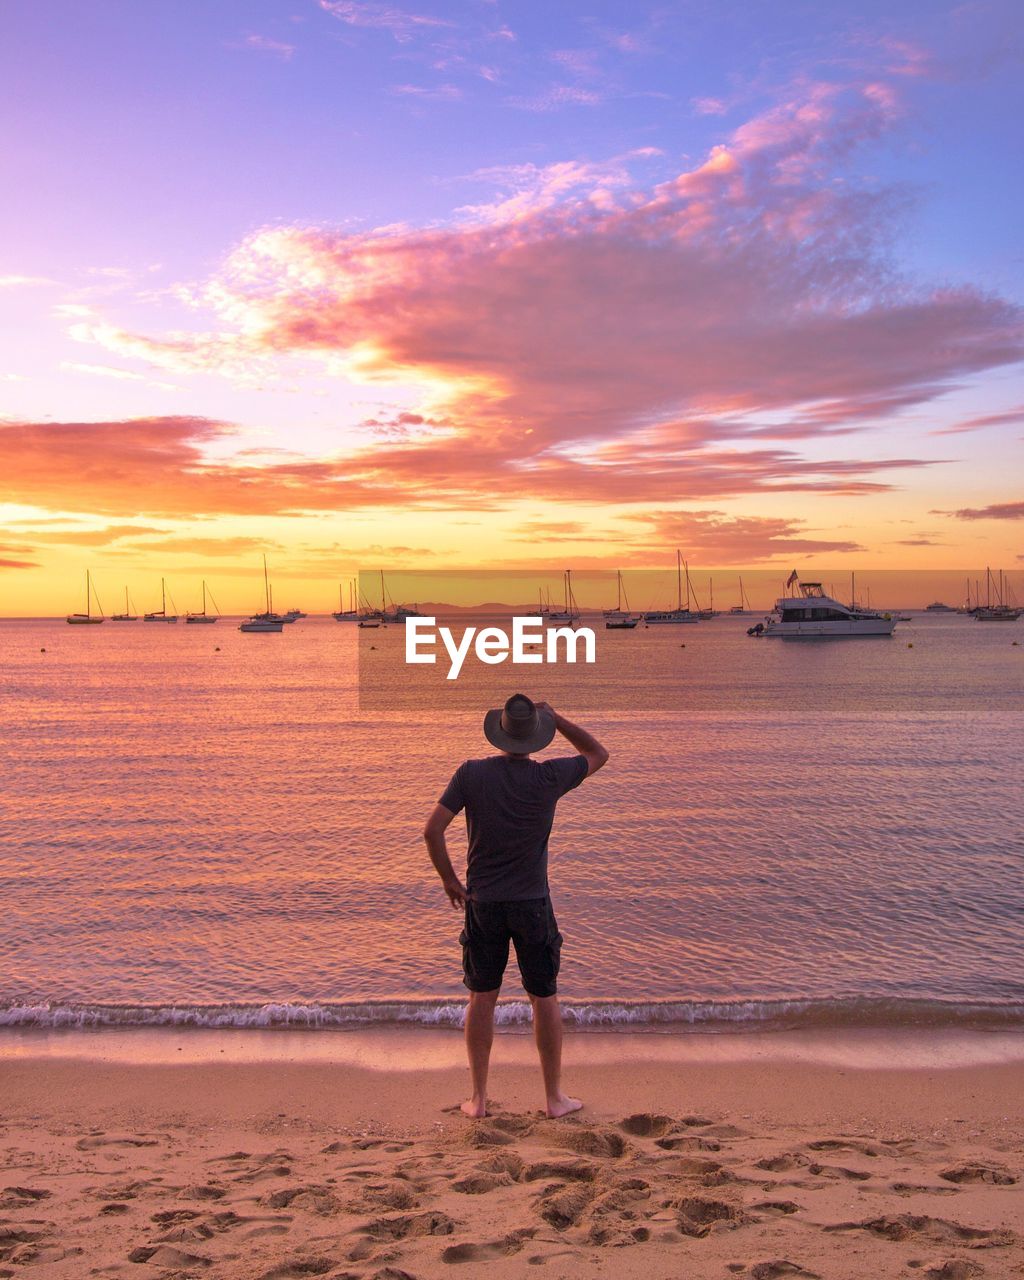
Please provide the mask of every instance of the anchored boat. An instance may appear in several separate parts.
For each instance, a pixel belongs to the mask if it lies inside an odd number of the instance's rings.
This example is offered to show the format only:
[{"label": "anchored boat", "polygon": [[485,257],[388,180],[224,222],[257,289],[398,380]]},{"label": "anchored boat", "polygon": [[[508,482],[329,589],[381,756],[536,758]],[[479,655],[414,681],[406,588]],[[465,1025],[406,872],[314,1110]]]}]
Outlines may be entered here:
[{"label": "anchored boat", "polygon": [[239,631],[247,633],[281,633],[286,622],[282,616],[274,613],[272,609],[272,596],[269,581],[266,558],[264,554],[263,559],[265,586],[265,599],[266,607],[264,612],[253,615],[249,620],[239,625]]},{"label": "anchored boat", "polygon": [[[648,612],[643,615],[644,622],[648,625],[682,624],[697,623],[701,618],[701,612],[691,609],[691,585],[688,568],[682,558],[681,552],[677,549],[677,605],[675,609]],[[686,588],[686,606],[683,605],[683,587],[684,575]]]},{"label": "anchored boat", "polygon": [[161,582],[161,587],[162,605],[161,610],[151,612],[144,614],[143,621],[148,622],[177,623],[178,619],[176,608],[172,597],[171,601],[172,607],[175,611],[173,614],[168,614],[166,610],[167,594],[165,585],[165,581],[162,577]]},{"label": "anchored boat", "polygon": [[799,594],[777,599],[773,613],[763,622],[748,630],[748,634],[758,636],[808,639],[876,636],[892,636],[897,621],[890,615],[877,613],[854,605],[847,606],[825,593],[821,583],[800,583],[794,570],[787,583],[787,588],[796,585]]},{"label": "anchored boat", "polygon": [[216,611],[216,615],[207,612],[207,587],[204,579],[202,585],[202,610],[197,613],[186,613],[186,624],[212,624],[217,622],[220,611],[210,592],[210,598]]},{"label": "anchored boat", "polygon": [[[67,615],[66,620],[69,625],[85,625],[100,624],[105,620],[101,606],[91,582],[90,572],[86,571],[86,611],[82,613],[75,613]],[[94,597],[100,611],[98,615],[91,615],[91,603]]]}]

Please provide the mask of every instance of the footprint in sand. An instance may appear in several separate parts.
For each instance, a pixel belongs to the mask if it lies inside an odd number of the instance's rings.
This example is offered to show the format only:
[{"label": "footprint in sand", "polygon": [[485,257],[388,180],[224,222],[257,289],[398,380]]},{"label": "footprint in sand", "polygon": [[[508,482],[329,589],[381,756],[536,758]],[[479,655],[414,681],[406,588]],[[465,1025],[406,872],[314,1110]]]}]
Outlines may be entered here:
[{"label": "footprint in sand", "polygon": [[424,1236],[450,1235],[454,1231],[455,1223],[447,1214],[439,1211],[429,1211],[424,1213],[388,1216],[375,1219],[359,1228],[362,1233],[379,1240],[396,1240]]},{"label": "footprint in sand", "polygon": [[683,1134],[681,1135],[670,1135],[656,1140],[656,1146],[668,1151],[687,1150],[700,1150],[712,1152],[717,1152],[721,1150],[721,1143],[715,1139],[691,1134]]},{"label": "footprint in sand", "polygon": [[1007,1186],[1016,1184],[1017,1178],[1001,1167],[980,1164],[964,1163],[939,1172],[939,1177],[946,1181],[958,1184],[985,1183],[995,1185]]},{"label": "footprint in sand", "polygon": [[128,1261],[135,1263],[147,1263],[155,1267],[193,1270],[210,1266],[212,1260],[204,1256],[185,1252],[167,1245],[137,1247],[128,1256]]},{"label": "footprint in sand", "polygon": [[807,1171],[813,1176],[839,1180],[866,1181],[872,1177],[871,1173],[840,1166],[824,1165],[813,1163],[807,1166]]},{"label": "footprint in sand", "polygon": [[539,1199],[540,1216],[547,1222],[558,1230],[565,1230],[577,1224],[596,1194],[596,1187],[582,1183],[568,1188],[556,1183],[543,1191]]},{"label": "footprint in sand", "polygon": [[718,1162],[707,1158],[679,1156],[674,1156],[659,1162],[658,1168],[682,1178],[697,1181],[704,1186],[714,1186],[737,1180],[735,1175]]},{"label": "footprint in sand", "polygon": [[854,1151],[869,1157],[876,1158],[884,1154],[876,1144],[853,1138],[840,1138],[838,1139],[822,1139],[806,1144],[808,1149],[814,1151]]},{"label": "footprint in sand", "polygon": [[338,1263],[332,1258],[320,1256],[294,1258],[281,1263],[263,1273],[258,1280],[297,1280],[302,1277],[324,1275],[332,1271]]},{"label": "footprint in sand", "polygon": [[981,1264],[969,1259],[956,1259],[947,1261],[939,1266],[930,1268],[924,1273],[926,1280],[971,1280],[984,1274],[984,1269]]},{"label": "footprint in sand", "polygon": [[450,1264],[485,1262],[517,1254],[523,1247],[524,1241],[532,1237],[534,1233],[533,1229],[523,1229],[511,1233],[500,1240],[487,1243],[462,1243],[446,1247],[441,1254],[441,1261]]},{"label": "footprint in sand", "polygon": [[772,1172],[788,1172],[800,1167],[806,1166],[809,1162],[807,1158],[800,1153],[790,1152],[785,1152],[778,1155],[764,1158],[754,1163],[756,1168]]},{"label": "footprint in sand", "polygon": [[698,1238],[706,1236],[713,1230],[738,1227],[748,1220],[742,1208],[738,1205],[727,1201],[708,1199],[701,1197],[686,1197],[675,1204],[678,1211],[677,1225],[684,1234]]},{"label": "footprint in sand", "polygon": [[619,1159],[630,1150],[629,1145],[621,1135],[613,1130],[588,1127],[581,1124],[571,1123],[552,1123],[544,1128],[544,1137],[553,1144],[576,1152],[583,1155],[605,1158]]},{"label": "footprint in sand", "polygon": [[146,1135],[125,1135],[113,1136],[102,1134],[97,1134],[81,1138],[75,1144],[77,1149],[83,1151],[92,1151],[110,1147],[125,1147],[134,1148],[155,1147],[161,1145],[158,1138]]},{"label": "footprint in sand", "polygon": [[514,1180],[518,1181],[522,1176],[525,1165],[524,1160],[515,1151],[497,1150],[485,1157],[477,1166],[480,1171],[486,1173],[506,1173]]},{"label": "footprint in sand", "polygon": [[787,1216],[801,1211],[804,1207],[795,1202],[782,1200],[776,1201],[772,1200],[757,1203],[751,1206],[753,1210],[775,1216]]},{"label": "footprint in sand", "polygon": [[453,1190],[461,1194],[478,1195],[486,1194],[500,1187],[512,1185],[514,1180],[509,1173],[499,1173],[479,1172],[455,1181],[451,1184]]},{"label": "footprint in sand", "polygon": [[819,1280],[818,1274],[804,1268],[798,1264],[787,1260],[773,1260],[755,1264],[750,1273],[751,1280],[781,1280],[785,1277],[804,1277],[808,1280]]},{"label": "footprint in sand", "polygon": [[856,1222],[849,1222],[826,1225],[823,1230],[831,1232],[859,1230],[896,1242],[911,1240],[940,1244],[959,1244],[969,1248],[1007,1247],[1015,1242],[1017,1236],[1011,1231],[1003,1228],[989,1229],[967,1227],[956,1222],[923,1215],[902,1214],[885,1216]]},{"label": "footprint in sand", "polygon": [[624,1118],[620,1123],[620,1129],[633,1136],[644,1138],[648,1137],[655,1138],[663,1136],[672,1128],[675,1123],[671,1117],[654,1113],[637,1113]]},{"label": "footprint in sand", "polygon": [[569,1181],[592,1182],[596,1180],[600,1171],[597,1165],[581,1160],[565,1161],[549,1160],[528,1165],[523,1172],[523,1179],[528,1182],[544,1179],[556,1179]]},{"label": "footprint in sand", "polygon": [[916,1184],[897,1181],[890,1184],[891,1190],[902,1196],[907,1196],[919,1194],[938,1195],[958,1195],[958,1189],[953,1186],[947,1186]]},{"label": "footprint in sand", "polygon": [[178,1192],[178,1199],[201,1200],[221,1200],[228,1192],[228,1188],[214,1183],[188,1185]]},{"label": "footprint in sand", "polygon": [[273,1209],[287,1208],[300,1209],[322,1216],[334,1216],[342,1212],[342,1206],[330,1187],[323,1185],[307,1185],[274,1191],[262,1198],[262,1203]]}]

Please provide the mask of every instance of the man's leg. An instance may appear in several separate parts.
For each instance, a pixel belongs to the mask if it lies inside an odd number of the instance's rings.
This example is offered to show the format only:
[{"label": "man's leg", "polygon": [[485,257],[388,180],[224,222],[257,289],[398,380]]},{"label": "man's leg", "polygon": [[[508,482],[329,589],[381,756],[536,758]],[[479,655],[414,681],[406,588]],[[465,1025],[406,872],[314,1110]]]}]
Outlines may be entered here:
[{"label": "man's leg", "polygon": [[534,1033],[543,1075],[548,1116],[555,1118],[583,1108],[582,1102],[565,1094],[561,1087],[562,1023],[558,999],[556,995],[544,997],[530,995],[533,1012]]},{"label": "man's leg", "polygon": [[472,1097],[461,1105],[461,1110],[470,1117],[481,1118],[487,1115],[487,1083],[489,1063],[494,1031],[494,1010],[500,992],[500,988],[483,992],[470,991],[465,1023],[465,1038],[471,1077]]}]

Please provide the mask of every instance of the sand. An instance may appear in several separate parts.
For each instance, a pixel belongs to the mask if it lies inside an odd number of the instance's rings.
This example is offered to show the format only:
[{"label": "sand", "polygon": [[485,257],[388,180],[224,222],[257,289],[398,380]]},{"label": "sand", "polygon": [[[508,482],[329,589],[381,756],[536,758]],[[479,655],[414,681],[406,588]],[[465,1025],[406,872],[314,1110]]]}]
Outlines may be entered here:
[{"label": "sand", "polygon": [[1024,1053],[1014,1037],[977,1037],[974,1053],[960,1038],[572,1036],[567,1043],[567,1082],[589,1104],[581,1116],[553,1122],[539,1115],[536,1074],[525,1037],[498,1037],[493,1087],[498,1102],[488,1120],[470,1122],[454,1110],[466,1086],[455,1034],[378,1032],[363,1035],[146,1033],[135,1036],[0,1036],[0,1276],[62,1279],[92,1276],[284,1279],[311,1276],[388,1280],[450,1276],[616,1277],[667,1280],[820,1276],[832,1280],[1024,1276]]}]

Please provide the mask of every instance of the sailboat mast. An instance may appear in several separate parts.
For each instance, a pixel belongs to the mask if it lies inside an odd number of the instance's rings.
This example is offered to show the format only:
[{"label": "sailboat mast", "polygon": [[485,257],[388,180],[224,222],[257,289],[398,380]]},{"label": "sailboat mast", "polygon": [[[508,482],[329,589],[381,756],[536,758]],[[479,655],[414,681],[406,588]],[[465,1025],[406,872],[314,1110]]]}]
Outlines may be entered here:
[{"label": "sailboat mast", "polygon": [[263,558],[264,566],[265,588],[265,594],[266,610],[268,614],[271,612],[269,580],[267,565],[266,554],[264,553]]},{"label": "sailboat mast", "polygon": [[681,553],[677,548],[677,612],[682,610],[682,560]]},{"label": "sailboat mast", "polygon": [[87,593],[86,612],[86,617],[90,617],[91,601],[91,580],[89,571],[87,568]]}]

